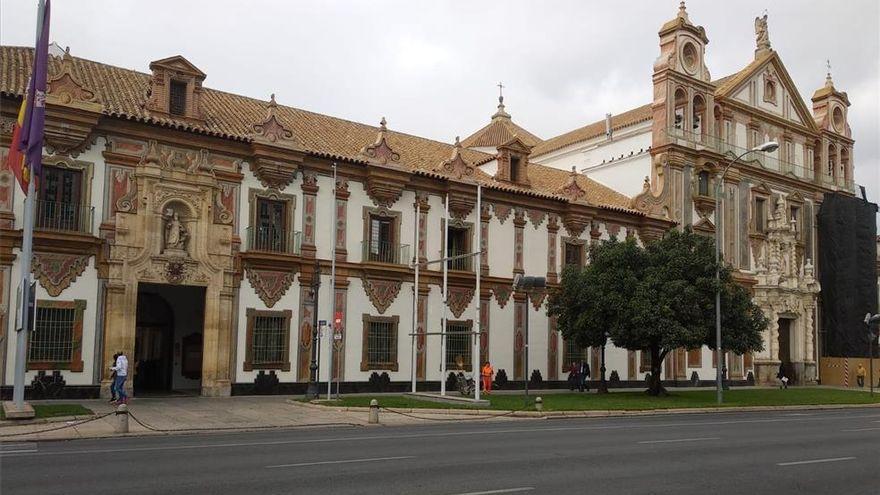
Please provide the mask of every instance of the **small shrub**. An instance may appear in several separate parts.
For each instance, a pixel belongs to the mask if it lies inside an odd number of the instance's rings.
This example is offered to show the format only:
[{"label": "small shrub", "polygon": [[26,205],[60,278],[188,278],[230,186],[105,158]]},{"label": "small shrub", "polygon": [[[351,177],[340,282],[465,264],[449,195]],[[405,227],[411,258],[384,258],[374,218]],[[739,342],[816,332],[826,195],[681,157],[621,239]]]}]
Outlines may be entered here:
[{"label": "small shrub", "polygon": [[700,379],[698,373],[695,371],[693,371],[691,377],[690,381],[693,386],[698,386],[699,384]]},{"label": "small shrub", "polygon": [[749,371],[747,375],[747,381],[749,385],[754,385],[755,383],[755,379],[752,371]]},{"label": "small shrub", "polygon": [[543,380],[540,370],[536,369],[531,373],[530,380],[530,384],[539,386],[542,384]]},{"label": "small shrub", "polygon": [[505,387],[509,381],[505,369],[499,369],[496,374],[495,380],[495,384],[497,388],[501,389]]},{"label": "small shrub", "polygon": [[612,370],[609,378],[609,382],[613,385],[619,385],[620,383],[620,378],[618,373],[617,370]]},{"label": "small shrub", "polygon": [[382,372],[381,376],[378,372],[373,372],[371,373],[368,383],[369,381],[370,390],[373,392],[384,392],[390,389],[390,377],[387,372]]}]

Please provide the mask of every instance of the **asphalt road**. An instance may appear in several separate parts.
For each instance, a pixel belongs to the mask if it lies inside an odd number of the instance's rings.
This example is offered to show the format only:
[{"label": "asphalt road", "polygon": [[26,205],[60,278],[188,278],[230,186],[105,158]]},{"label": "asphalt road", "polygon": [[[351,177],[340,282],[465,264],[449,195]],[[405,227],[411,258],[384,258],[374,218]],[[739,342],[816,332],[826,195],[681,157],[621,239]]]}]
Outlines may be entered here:
[{"label": "asphalt road", "polygon": [[441,423],[417,426],[268,431],[247,433],[125,438],[34,443],[9,441],[0,445],[0,493],[5,494],[236,494],[420,494],[429,495],[619,493],[722,494],[880,494],[880,408],[829,411],[733,413],[616,418]]}]

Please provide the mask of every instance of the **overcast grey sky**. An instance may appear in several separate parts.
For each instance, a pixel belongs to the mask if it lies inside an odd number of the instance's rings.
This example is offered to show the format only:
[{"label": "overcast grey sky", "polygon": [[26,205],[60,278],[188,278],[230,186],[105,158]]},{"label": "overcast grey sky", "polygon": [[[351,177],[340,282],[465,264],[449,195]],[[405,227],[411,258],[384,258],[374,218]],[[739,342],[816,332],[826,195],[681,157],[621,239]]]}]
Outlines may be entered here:
[{"label": "overcast grey sky", "polygon": [[[81,57],[146,72],[150,61],[177,54],[183,55],[207,74],[205,86],[264,99],[275,92],[279,103],[375,125],[384,114],[391,129],[451,142],[456,135],[466,136],[486,123],[495,109],[499,81],[504,81],[507,109],[517,123],[545,139],[602,118],[606,112],[619,113],[652,100],[651,67],[659,52],[657,30],[676,14],[679,1],[438,1],[241,1],[121,0],[87,1],[54,0],[51,39]],[[691,0],[686,3],[692,22],[705,26],[709,39],[707,63],[714,79],[739,70],[754,58],[754,17],[768,9],[771,45],[781,56],[809,108],[811,94],[824,83],[826,59],[830,58],[836,88],[848,92],[852,104],[849,117],[855,140],[856,181],[869,187],[871,200],[880,199],[878,114],[880,110],[880,28],[878,0],[819,1]],[[19,45],[33,45],[36,0],[3,0],[0,6],[0,43]]]}]

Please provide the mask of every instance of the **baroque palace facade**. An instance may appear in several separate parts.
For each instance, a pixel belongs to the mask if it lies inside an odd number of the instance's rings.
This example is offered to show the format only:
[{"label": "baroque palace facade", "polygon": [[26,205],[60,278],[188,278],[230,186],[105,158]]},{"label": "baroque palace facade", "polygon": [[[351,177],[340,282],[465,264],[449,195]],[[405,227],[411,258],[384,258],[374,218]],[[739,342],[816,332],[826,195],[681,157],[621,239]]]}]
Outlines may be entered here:
[{"label": "baroque palace facade", "polygon": [[[375,373],[387,373],[392,383],[408,382],[413,371],[423,387],[437,387],[443,358],[449,370],[470,366],[471,330],[480,322],[479,356],[518,382],[538,370],[545,381],[561,380],[570,362],[589,358],[598,370],[598,351],[577,349],[562,341],[546,311],[546,294],[512,290],[516,274],[546,276],[552,286],[566,264],[586,264],[586,246],[612,237],[651,240],[678,224],[714,233],[712,180],[730,154],[772,138],[782,143],[778,154],[751,158],[726,176],[723,200],[725,255],[771,319],[762,354],[730,357],[730,378],[768,380],[781,361],[793,367],[800,382],[815,379],[816,296],[814,216],[823,191],[852,192],[852,142],[846,120],[848,100],[830,81],[814,95],[810,115],[766,36],[766,19],[760,22],[756,60],[737,74],[713,82],[703,62],[707,39],[703,28],[692,25],[683,9],[660,30],[661,57],[655,65],[654,103],[545,141],[513,123],[502,101],[488,125],[460,142],[447,144],[389,130],[384,120],[373,127],[234,94],[203,87],[207,75],[181,56],[153,61],[147,74],[57,53],[50,60],[44,175],[38,193],[33,273],[37,283],[37,322],[28,348],[27,381],[47,394],[93,396],[106,387],[112,354],[124,350],[136,364],[135,391],[191,390],[215,396],[243,393],[300,392],[305,390],[313,346],[319,345],[322,381],[332,372],[350,391],[362,386]],[[0,180],[0,379],[6,393],[12,381],[16,290],[19,280],[23,196],[10,171],[1,169]],[[3,154],[32,63],[32,49],[0,46]],[[712,379],[714,363],[709,349],[681,350],[666,359],[666,380]],[[643,380],[648,358],[640,353],[610,347],[606,366],[624,381]],[[485,251],[479,267],[469,258],[449,261],[445,309],[440,265],[423,268],[416,288],[412,262],[440,259],[445,245],[450,254]],[[314,321],[338,319],[342,338],[313,340]],[[438,334],[445,314],[449,336],[443,357]],[[335,255],[337,277],[331,294],[330,264]],[[477,212],[476,184],[482,184],[482,206]],[[337,358],[328,366],[331,341]],[[476,294],[476,270],[483,281]],[[448,203],[448,234],[443,218]]]}]

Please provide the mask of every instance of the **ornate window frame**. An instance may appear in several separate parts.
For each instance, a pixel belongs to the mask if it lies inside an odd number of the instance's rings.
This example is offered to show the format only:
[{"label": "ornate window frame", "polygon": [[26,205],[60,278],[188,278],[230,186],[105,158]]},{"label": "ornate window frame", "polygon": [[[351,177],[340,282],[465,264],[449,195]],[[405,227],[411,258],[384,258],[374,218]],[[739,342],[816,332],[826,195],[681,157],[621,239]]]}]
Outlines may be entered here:
[{"label": "ornate window frame", "polygon": [[74,309],[74,318],[71,337],[72,339],[72,347],[71,356],[69,361],[54,362],[32,362],[30,359],[30,340],[28,344],[26,370],[69,370],[72,372],[83,372],[82,350],[83,338],[83,325],[84,313],[87,306],[87,301],[82,299],[78,299],[66,301],[54,300],[41,300],[37,299],[36,304],[37,311],[41,308],[54,309]]},{"label": "ornate window frame", "polygon": [[[266,370],[273,370],[290,371],[291,367],[290,356],[290,327],[292,319],[292,310],[275,311],[271,310],[260,310],[253,308],[247,308],[246,312],[247,326],[246,324],[245,358],[243,365],[243,371]],[[254,363],[254,355],[253,351],[255,328],[255,322],[257,317],[280,317],[284,319],[284,327],[286,336],[284,340],[285,344],[281,362],[272,363]]]},{"label": "ornate window frame", "polygon": [[249,217],[248,227],[256,227],[258,213],[257,204],[258,199],[264,199],[283,202],[287,205],[287,223],[286,228],[290,233],[294,232],[296,203],[296,195],[283,193],[278,190],[273,188],[266,189],[248,188]]},{"label": "ornate window frame", "polygon": [[686,351],[687,359],[687,368],[702,368],[702,355],[703,347],[692,349]]},{"label": "ornate window frame", "polygon": [[[375,316],[364,313],[362,316],[362,357],[360,365],[360,371],[365,372],[370,371],[383,370],[395,372],[399,370],[398,345],[399,315],[389,316]],[[369,326],[372,322],[387,323],[392,324],[391,361],[384,363],[370,363],[368,358]]]},{"label": "ornate window frame", "polygon": [[[392,244],[398,248],[401,246],[401,226],[402,212],[398,210],[392,210],[382,206],[377,207],[363,206],[362,211],[363,235],[362,242],[369,242],[371,238],[371,216],[377,216],[383,218],[390,218],[393,223],[393,231]],[[362,245],[361,254],[363,258],[365,251]],[[362,259],[362,262],[368,261],[367,259]]]},{"label": "ornate window frame", "polygon": [[[449,227],[452,228],[466,230],[466,246],[465,251],[469,252],[473,252],[475,237],[475,227],[473,222],[466,222],[460,219],[449,218]],[[446,244],[446,233],[447,231],[445,223],[446,219],[440,218],[440,234],[441,244],[440,246],[441,252],[439,253],[442,257]],[[461,271],[474,272],[474,263],[476,257],[466,259],[466,263],[469,268]],[[457,270],[450,267],[449,270]]]},{"label": "ornate window frame", "polygon": [[[82,174],[80,197],[80,207],[92,207],[91,191],[92,191],[94,163],[74,159],[61,155],[52,155],[50,156],[43,156],[42,161],[43,167],[50,167],[78,171]],[[105,189],[111,184],[105,183]]]},{"label": "ornate window frame", "polygon": [[580,253],[580,263],[577,267],[583,267],[586,263],[586,250],[587,240],[574,237],[562,236],[562,254],[561,265],[563,269],[567,266],[566,262],[568,249],[576,246]]}]

